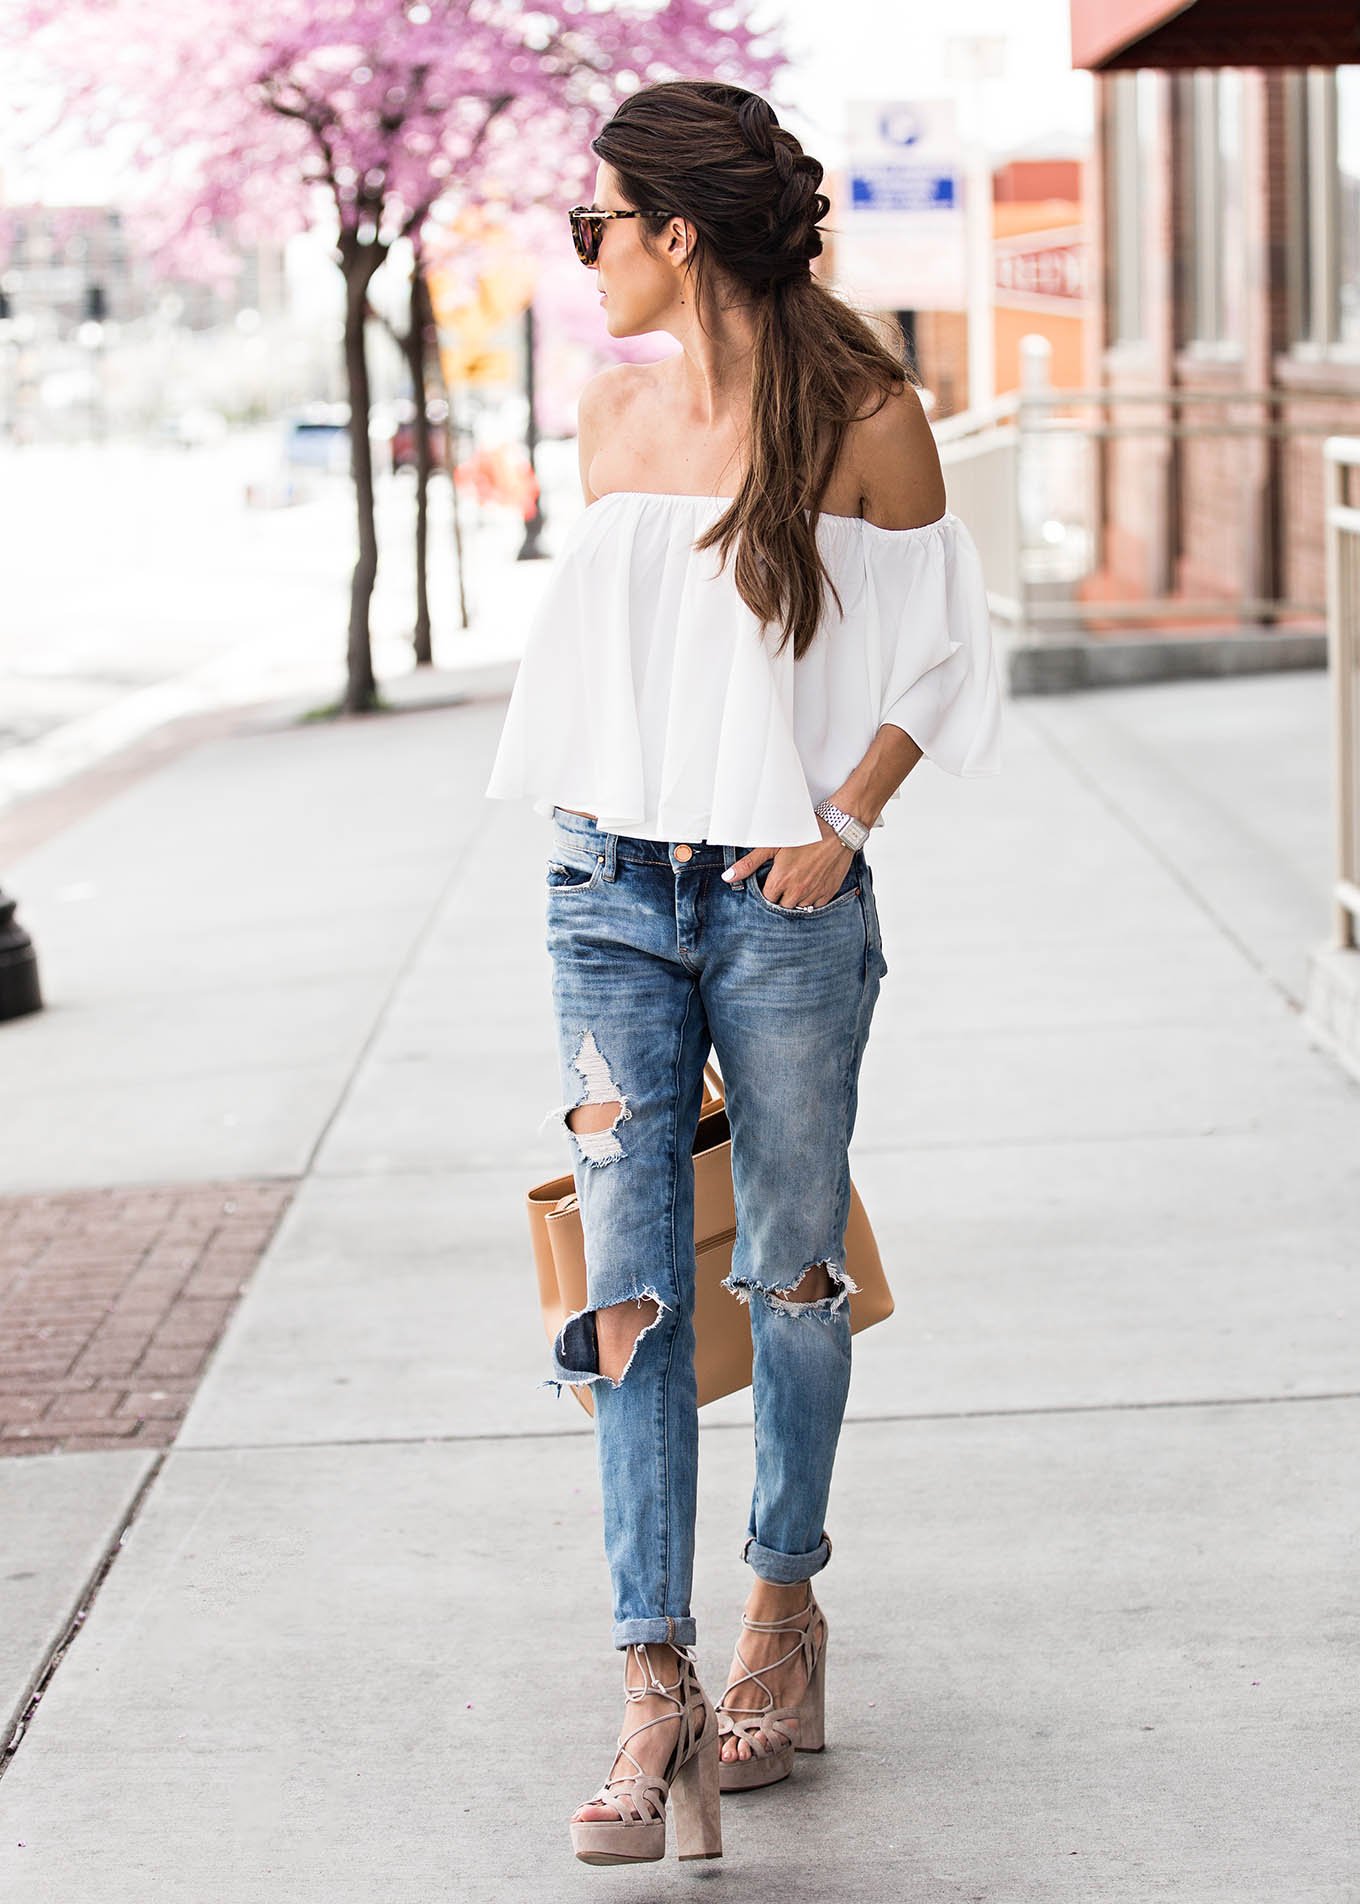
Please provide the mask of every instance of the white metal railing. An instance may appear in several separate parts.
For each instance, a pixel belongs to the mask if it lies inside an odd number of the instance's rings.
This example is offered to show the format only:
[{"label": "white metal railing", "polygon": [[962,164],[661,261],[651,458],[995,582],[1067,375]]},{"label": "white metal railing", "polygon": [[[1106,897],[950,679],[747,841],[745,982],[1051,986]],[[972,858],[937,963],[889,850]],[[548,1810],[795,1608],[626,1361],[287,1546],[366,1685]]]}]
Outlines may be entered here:
[{"label": "white metal railing", "polygon": [[[979,548],[994,614],[1021,635],[1067,640],[1088,620],[1110,623],[1232,621],[1247,624],[1289,617],[1323,619],[1325,602],[1243,593],[1229,597],[1195,597],[1153,592],[1133,600],[1078,597],[1077,585],[1102,565],[1097,460],[1102,442],[1142,438],[1161,445],[1194,438],[1315,438],[1327,435],[1326,423],[1280,417],[1281,391],[1195,388],[1066,390],[1027,377],[1027,387],[934,426],[951,508],[966,522]],[[1203,417],[1205,405],[1228,406],[1235,415]],[[1354,396],[1353,391],[1309,390],[1308,396]],[[1147,406],[1155,412],[1144,422],[1123,419]],[[1256,419],[1240,420],[1249,406],[1261,409]]]},{"label": "white metal railing", "polygon": [[1013,425],[999,425],[949,444],[943,438],[945,424],[937,432],[950,509],[966,524],[979,550],[992,615],[1013,625],[1023,621],[1022,535],[1019,504],[1019,433]]},{"label": "white metal railing", "polygon": [[1360,490],[1360,438],[1336,437],[1324,441],[1326,572],[1329,663],[1333,718],[1333,766],[1335,799],[1336,935],[1339,948],[1355,948],[1360,938],[1360,508],[1351,499],[1352,489]]}]

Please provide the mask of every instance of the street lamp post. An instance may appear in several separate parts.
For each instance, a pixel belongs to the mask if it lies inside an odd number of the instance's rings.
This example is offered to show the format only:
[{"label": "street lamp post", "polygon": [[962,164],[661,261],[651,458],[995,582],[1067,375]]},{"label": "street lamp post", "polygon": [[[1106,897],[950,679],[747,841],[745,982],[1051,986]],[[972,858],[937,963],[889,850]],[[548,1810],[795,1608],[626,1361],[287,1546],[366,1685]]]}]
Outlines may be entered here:
[{"label": "street lamp post", "polygon": [[540,536],[545,523],[536,463],[538,443],[535,379],[535,320],[532,299],[525,309],[524,349],[525,353],[525,390],[527,403],[526,446],[530,468],[535,480],[535,496],[532,514],[526,520],[525,537],[518,554],[518,560],[542,559],[548,553],[540,547]]},{"label": "street lamp post", "polygon": [[[9,364],[5,361],[4,407],[0,415],[0,439],[16,440],[17,435],[17,369],[11,374]],[[0,284],[0,359],[8,360],[10,340],[16,328],[8,292]]]},{"label": "street lamp post", "polygon": [[103,284],[93,283],[86,284],[84,302],[84,318],[77,331],[78,342],[91,354],[91,390],[90,403],[91,435],[102,442],[107,432],[103,385],[103,348],[105,341],[107,306]]},{"label": "street lamp post", "polygon": [[30,936],[14,919],[16,903],[0,889],[0,1022],[40,1009],[42,1004],[36,957]]}]

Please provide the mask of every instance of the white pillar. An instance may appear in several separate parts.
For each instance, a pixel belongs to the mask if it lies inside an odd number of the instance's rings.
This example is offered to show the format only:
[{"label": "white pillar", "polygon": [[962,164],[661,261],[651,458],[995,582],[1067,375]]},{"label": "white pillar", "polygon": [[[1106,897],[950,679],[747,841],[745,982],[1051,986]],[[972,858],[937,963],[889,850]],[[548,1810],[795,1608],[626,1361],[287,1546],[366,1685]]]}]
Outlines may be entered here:
[{"label": "white pillar", "polygon": [[974,410],[990,402],[996,396],[993,291],[993,225],[991,164],[986,147],[976,135],[968,143],[965,197],[968,261],[968,408]]}]

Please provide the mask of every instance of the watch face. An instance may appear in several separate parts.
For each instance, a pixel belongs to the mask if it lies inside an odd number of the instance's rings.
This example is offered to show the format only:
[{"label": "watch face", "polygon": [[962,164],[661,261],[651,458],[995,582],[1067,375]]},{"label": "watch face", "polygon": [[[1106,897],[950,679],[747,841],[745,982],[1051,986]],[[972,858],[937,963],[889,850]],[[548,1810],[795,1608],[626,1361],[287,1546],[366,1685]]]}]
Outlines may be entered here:
[{"label": "watch face", "polygon": [[852,816],[846,814],[832,802],[828,800],[814,810],[829,824],[844,844],[853,851],[858,851],[869,836],[869,828]]}]

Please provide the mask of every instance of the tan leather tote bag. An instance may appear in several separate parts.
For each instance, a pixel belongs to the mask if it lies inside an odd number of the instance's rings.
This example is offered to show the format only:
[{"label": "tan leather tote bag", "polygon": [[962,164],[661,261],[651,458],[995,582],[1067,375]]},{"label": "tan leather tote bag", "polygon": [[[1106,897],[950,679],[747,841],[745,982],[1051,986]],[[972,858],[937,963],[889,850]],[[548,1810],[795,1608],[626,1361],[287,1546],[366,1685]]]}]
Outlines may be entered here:
[{"label": "tan leather tote bag", "polygon": [[[729,1273],[736,1230],[730,1135],[720,1075],[712,1065],[706,1067],[704,1098],[694,1143],[696,1288],[694,1322],[696,1340],[695,1367],[700,1405],[748,1386],[752,1379],[752,1352],[748,1310],[720,1285]],[[529,1190],[527,1204],[544,1328],[552,1342],[568,1317],[587,1307],[587,1281],[583,1233],[573,1177],[568,1174]],[[849,1299],[852,1333],[888,1318],[894,1306],[868,1216],[853,1185],[844,1251],[846,1271],[858,1287]],[[574,1396],[593,1415],[589,1384],[573,1385]]]}]

